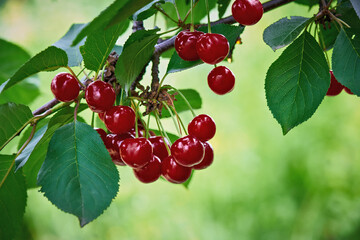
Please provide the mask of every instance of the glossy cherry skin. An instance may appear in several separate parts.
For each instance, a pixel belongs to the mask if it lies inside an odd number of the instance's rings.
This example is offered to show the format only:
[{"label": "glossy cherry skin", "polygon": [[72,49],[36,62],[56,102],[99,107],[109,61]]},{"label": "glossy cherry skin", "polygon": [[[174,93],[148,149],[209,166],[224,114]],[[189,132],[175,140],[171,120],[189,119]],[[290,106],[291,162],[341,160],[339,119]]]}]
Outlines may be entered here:
[{"label": "glossy cherry skin", "polygon": [[204,156],[204,147],[202,143],[196,138],[192,136],[188,135],[189,136],[182,137],[175,141],[171,147],[171,155],[173,156],[177,163],[183,166],[187,167],[191,167],[201,162]]},{"label": "glossy cherry skin", "polygon": [[262,17],[263,13],[263,7],[259,0],[237,0],[233,3],[232,8],[232,14],[235,20],[241,24],[244,25],[253,25],[257,23]]},{"label": "glossy cherry skin", "polygon": [[214,155],[213,149],[210,143],[206,142],[204,143],[203,143],[205,148],[205,152],[203,160],[198,164],[193,166],[192,168],[196,170],[199,170],[204,169],[208,167],[213,163]]},{"label": "glossy cherry skin", "polygon": [[133,168],[141,168],[148,164],[152,158],[153,156],[153,150],[150,141],[145,138],[135,138],[133,139],[126,139],[121,143],[120,148],[120,155],[123,161],[129,166]]},{"label": "glossy cherry skin", "polygon": [[[153,154],[157,156],[162,161],[167,157],[169,156],[166,145],[167,145],[170,150],[170,148],[169,143],[167,139],[162,137],[160,136],[153,136],[149,138],[149,140],[152,144],[153,148]],[[165,139],[165,143],[164,140],[164,138]]]},{"label": "glossy cherry skin", "polygon": [[85,98],[88,105],[91,110],[98,113],[101,112],[108,110],[114,105],[116,96],[115,92],[112,86],[108,83],[101,81],[97,81],[90,83],[86,89],[85,94]]},{"label": "glossy cherry skin", "polygon": [[199,57],[196,50],[196,43],[199,37],[205,33],[198,31],[196,31],[192,32],[188,30],[184,30],[179,33],[175,39],[175,49],[181,59],[188,61],[194,61],[199,59]]},{"label": "glossy cherry skin", "polygon": [[98,113],[98,115],[100,119],[100,120],[104,122],[105,112],[100,112],[102,113]]},{"label": "glossy cherry skin", "polygon": [[231,70],[226,67],[222,66],[217,66],[219,67],[216,67],[209,73],[208,78],[208,84],[211,90],[215,93],[219,95],[223,95],[230,92],[234,89],[235,83],[235,77]]},{"label": "glossy cherry skin", "polygon": [[161,176],[161,172],[162,166],[160,159],[157,156],[153,155],[153,156],[149,163],[145,166],[141,168],[137,169],[133,169],[134,173],[134,174],[138,180],[144,183],[149,183],[154,182]]},{"label": "glossy cherry skin", "polygon": [[202,114],[197,116],[189,123],[188,128],[188,133],[203,142],[205,142],[213,138],[216,132],[216,126],[214,120],[209,116],[205,114]]},{"label": "glossy cherry skin", "polygon": [[182,166],[178,164],[172,156],[169,156],[163,160],[162,163],[162,175],[168,182],[179,184],[184,182],[188,180],[191,175],[192,169],[192,168]]},{"label": "glossy cherry skin", "polygon": [[127,106],[113,106],[107,111],[105,113],[104,121],[106,126],[109,131],[113,133],[120,134],[128,132],[134,127],[135,123],[135,113],[133,109]]},{"label": "glossy cherry skin", "polygon": [[220,34],[211,33],[207,33],[200,36],[196,44],[196,49],[197,53],[201,60],[205,62],[206,63],[211,64],[213,65],[218,63],[225,59],[228,55],[229,51],[229,44],[225,36],[224,36]]},{"label": "glossy cherry skin", "polygon": [[105,144],[107,134],[103,129],[99,128],[95,128],[95,129],[98,133]]},{"label": "glossy cherry skin", "polygon": [[330,86],[326,94],[326,96],[335,96],[341,93],[341,92],[344,88],[344,86],[337,81],[333,73],[334,72],[330,70],[331,79]]},{"label": "glossy cherry skin", "polygon": [[121,158],[120,155],[119,149],[121,144],[123,140],[130,138],[134,138],[135,137],[128,133],[124,133],[126,134],[109,134],[106,136],[105,145],[111,157],[113,162],[117,165],[124,166],[126,165]]},{"label": "glossy cherry skin", "polygon": [[59,73],[52,79],[51,86],[51,90],[57,100],[64,102],[70,102],[74,100],[78,97],[80,89],[78,82],[74,76],[69,73],[68,73],[62,72],[64,73]]}]

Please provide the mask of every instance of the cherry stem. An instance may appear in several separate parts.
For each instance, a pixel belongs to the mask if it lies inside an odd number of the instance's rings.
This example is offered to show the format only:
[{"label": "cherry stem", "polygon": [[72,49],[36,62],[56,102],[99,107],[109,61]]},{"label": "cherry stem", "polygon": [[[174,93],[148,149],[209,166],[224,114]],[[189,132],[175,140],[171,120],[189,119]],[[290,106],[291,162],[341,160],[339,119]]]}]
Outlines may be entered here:
[{"label": "cherry stem", "polygon": [[197,116],[194,111],[191,105],[184,95],[177,89],[175,87],[171,86],[165,86],[172,89],[176,91],[183,99],[187,105],[193,116],[194,117],[196,117]]},{"label": "cherry stem", "polygon": [[95,114],[95,112],[92,112],[91,125],[92,128],[94,128]]},{"label": "cherry stem", "polygon": [[208,25],[208,33],[211,33],[211,29],[210,14],[209,5],[208,0],[205,0],[206,9],[207,13]]},{"label": "cherry stem", "polygon": [[154,8],[160,12],[165,16],[171,20],[172,21],[176,23],[177,25],[178,23],[178,21],[177,21],[167,14],[164,10],[159,7],[155,5],[154,4]]},{"label": "cherry stem", "polygon": [[184,124],[183,123],[183,122],[180,117],[176,111],[175,107],[173,106],[171,106],[171,107],[176,115],[178,120],[180,123],[186,135],[188,135],[187,130]]},{"label": "cherry stem", "polygon": [[[164,142],[166,142],[164,138],[165,138],[165,136],[170,143],[170,139],[167,134],[162,125],[157,111],[154,111],[154,114],[158,128],[159,131],[161,136],[163,137]],[[171,155],[171,152],[168,146],[167,145],[166,143],[165,145],[169,155]]]},{"label": "cherry stem", "polygon": [[77,77],[81,76],[80,75],[86,68],[84,68],[86,67],[82,68],[80,72],[75,76]]},{"label": "cherry stem", "polygon": [[190,31],[193,32],[194,32],[194,19],[193,12],[194,4],[193,0],[189,0],[191,1],[191,26]]},{"label": "cherry stem", "polygon": [[[191,8],[190,8],[185,17],[183,21],[183,22],[187,22],[186,21],[191,12]],[[195,4],[194,3],[193,8],[195,8],[197,4],[199,1],[199,0],[196,1],[197,0],[193,0],[195,1]]]},{"label": "cherry stem", "polygon": [[36,130],[37,123],[33,124],[31,124],[32,126],[32,130],[30,135],[26,141],[19,150],[16,155],[15,158],[16,159],[22,152],[30,142],[33,138],[35,134]]},{"label": "cherry stem", "polygon": [[169,107],[166,102],[163,101],[162,103],[169,112],[171,116],[172,119],[177,131],[179,136],[182,136],[180,125],[180,123],[178,119],[177,118],[178,123],[176,122],[174,114],[173,114],[171,109]]},{"label": "cherry stem", "polygon": [[78,110],[80,103],[81,99],[82,98],[76,100],[76,102],[75,100],[76,104],[74,111],[74,120],[76,123],[77,119],[77,116]]},{"label": "cherry stem", "polygon": [[138,130],[138,111],[137,104],[136,106],[132,100],[131,103],[135,113],[135,137],[137,138],[139,137]]},{"label": "cherry stem", "polygon": [[66,67],[70,72],[76,79],[83,89],[87,88],[86,87],[78,78],[77,76],[69,66]]},{"label": "cherry stem", "polygon": [[164,35],[168,33],[170,33],[179,29],[181,27],[179,26],[177,27],[164,32],[158,34],[160,35]]},{"label": "cherry stem", "polygon": [[178,22],[182,22],[179,12],[178,7],[177,9],[176,1],[174,1],[174,5],[176,13],[178,18]]},{"label": "cherry stem", "polygon": [[329,58],[328,53],[327,53],[325,44],[323,35],[321,30],[320,28],[318,32],[319,42],[321,45],[325,54],[326,60],[329,67],[330,70],[331,68],[330,62]]}]

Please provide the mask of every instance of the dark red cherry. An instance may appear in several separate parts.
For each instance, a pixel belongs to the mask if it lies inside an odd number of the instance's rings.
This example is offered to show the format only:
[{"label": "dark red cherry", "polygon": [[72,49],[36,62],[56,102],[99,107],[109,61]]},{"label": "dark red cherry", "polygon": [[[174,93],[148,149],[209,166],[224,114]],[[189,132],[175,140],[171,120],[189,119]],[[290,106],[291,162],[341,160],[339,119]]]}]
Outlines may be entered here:
[{"label": "dark red cherry", "polygon": [[141,168],[137,169],[133,169],[134,173],[134,174],[138,180],[144,183],[148,183],[155,182],[161,175],[161,171],[162,165],[160,160],[157,156],[153,155],[153,156],[149,163],[145,166]]},{"label": "dark red cherry", "polygon": [[162,163],[162,175],[168,182],[179,184],[184,182],[188,180],[191,175],[192,170],[191,168],[182,166],[177,163],[172,156],[169,156],[163,160]]},{"label": "dark red cherry", "polygon": [[90,83],[86,89],[85,94],[85,98],[88,105],[91,110],[98,113],[103,112],[109,109],[114,105],[116,96],[115,92],[112,86],[108,83],[101,81],[97,81]]},{"label": "dark red cherry", "polygon": [[102,113],[98,113],[98,115],[101,121],[102,120],[104,123],[105,112],[100,112]]},{"label": "dark red cherry", "polygon": [[183,166],[187,167],[191,167],[199,163],[200,163],[204,156],[204,147],[202,143],[196,138],[192,136],[188,135],[189,136],[182,137],[175,141],[171,147],[171,155],[175,158],[176,162]]},{"label": "dark red cherry", "polygon": [[106,136],[105,145],[111,157],[113,162],[118,165],[125,166],[125,164],[121,158],[120,156],[119,149],[120,146],[122,141],[128,138],[134,138],[131,134],[127,133],[123,134],[109,134]]},{"label": "dark red cherry", "polygon": [[168,140],[165,137],[165,141],[164,143],[164,138],[160,136],[153,136],[149,138],[149,140],[152,144],[153,148],[153,154],[157,156],[162,161],[167,157],[169,156],[166,145],[170,148]]},{"label": "dark red cherry", "polygon": [[203,142],[205,142],[213,138],[215,134],[216,130],[216,126],[214,121],[210,116],[203,114],[197,116],[189,123],[188,128],[189,135],[191,135]]},{"label": "dark red cherry", "polygon": [[326,94],[328,96],[335,96],[339,94],[340,94],[344,87],[344,86],[337,81],[334,75],[332,70],[330,70],[331,79],[330,86]]},{"label": "dark red cherry", "polygon": [[220,62],[226,58],[229,52],[229,45],[228,41],[224,35],[212,33],[207,33],[200,36],[196,44],[196,49],[197,53],[201,60],[205,62],[206,63],[214,65]]},{"label": "dark red cherry", "polygon": [[51,86],[51,90],[57,100],[64,102],[70,102],[74,100],[78,97],[80,89],[78,82],[74,76],[69,73],[61,72],[63,73],[59,73],[52,79]]},{"label": "dark red cherry", "polygon": [[263,13],[263,7],[259,0],[237,0],[233,3],[232,8],[232,14],[235,20],[241,24],[244,25],[253,25],[257,23],[262,17]]},{"label": "dark red cherry", "polygon": [[234,89],[235,81],[235,77],[231,70],[226,67],[222,66],[217,66],[219,67],[216,67],[209,73],[208,78],[208,84],[211,90],[215,93],[219,95],[222,95],[230,92]]},{"label": "dark red cherry", "polygon": [[205,148],[205,152],[203,160],[198,164],[193,166],[192,168],[196,170],[199,170],[204,169],[208,167],[213,163],[214,155],[212,146],[208,142],[204,142],[206,143],[203,143]]},{"label": "dark red cherry", "polygon": [[153,156],[153,150],[150,141],[145,138],[135,138],[133,139],[126,139],[121,143],[120,148],[120,155],[123,161],[129,166],[133,168],[141,168],[148,164],[152,158]]},{"label": "dark red cherry", "polygon": [[95,128],[95,129],[98,133],[105,144],[107,134],[103,129],[99,128]]},{"label": "dark red cherry", "polygon": [[135,121],[135,113],[133,109],[127,106],[114,106],[109,109],[109,110],[105,112],[105,124],[108,130],[113,133],[120,134],[128,132],[134,127]]},{"label": "dark red cherry", "polygon": [[188,30],[184,30],[179,33],[175,39],[175,49],[178,54],[183,60],[190,61],[194,61],[199,59],[199,57],[196,50],[196,43],[199,37],[205,33],[198,31],[196,31],[192,32]]},{"label": "dark red cherry", "polygon": [[353,95],[353,92],[348,88],[344,86],[344,88],[345,92],[351,95]]}]

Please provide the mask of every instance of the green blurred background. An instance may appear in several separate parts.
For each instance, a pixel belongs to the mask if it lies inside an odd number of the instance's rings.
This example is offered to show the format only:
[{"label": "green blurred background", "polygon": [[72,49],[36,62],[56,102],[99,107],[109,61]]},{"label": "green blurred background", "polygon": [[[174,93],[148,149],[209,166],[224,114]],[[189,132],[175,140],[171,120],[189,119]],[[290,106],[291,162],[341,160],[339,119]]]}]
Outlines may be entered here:
[{"label": "green blurred background", "polygon": [[[257,25],[247,28],[242,36],[243,44],[236,47],[232,64],[223,63],[236,74],[236,86],[233,92],[224,96],[215,95],[207,86],[206,77],[212,66],[205,65],[169,76],[166,81],[179,88],[195,88],[202,96],[204,107],[196,112],[210,114],[217,122],[217,134],[211,142],[215,152],[215,162],[209,169],[196,172],[189,189],[162,181],[147,185],[138,182],[129,168],[119,168],[121,178],[119,195],[101,217],[81,229],[75,216],[62,212],[50,203],[37,189],[29,190],[24,229],[28,232],[19,238],[30,238],[43,240],[78,239],[239,239],[259,240],[360,239],[360,135],[357,131],[360,123],[360,103],[357,97],[342,93],[336,97],[327,97],[311,119],[293,130],[286,136],[282,136],[281,129],[269,111],[265,100],[264,81],[267,69],[280,54],[281,50],[275,53],[262,41],[262,31],[271,23],[285,16],[312,16],[316,10],[292,3],[265,14],[263,18]],[[0,5],[0,38],[17,43],[33,55],[55,42],[64,35],[72,23],[88,22],[113,1],[65,0],[1,0]],[[52,98],[49,86],[54,73],[40,73],[42,95],[29,106],[34,110]],[[162,60],[160,74],[164,73],[168,60]],[[187,123],[191,119],[191,115],[187,113],[182,116]],[[218,16],[214,11],[211,18]],[[168,129],[173,127],[167,123]]]}]

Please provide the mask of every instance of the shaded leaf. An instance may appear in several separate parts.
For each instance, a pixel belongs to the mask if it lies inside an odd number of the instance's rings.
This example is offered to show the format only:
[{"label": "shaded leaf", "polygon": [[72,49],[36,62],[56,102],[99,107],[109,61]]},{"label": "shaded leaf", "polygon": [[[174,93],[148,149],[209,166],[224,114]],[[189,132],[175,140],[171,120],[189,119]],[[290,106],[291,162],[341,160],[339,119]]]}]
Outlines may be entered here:
[{"label": "shaded leaf", "polygon": [[231,1],[229,0],[217,0],[218,8],[219,15],[219,19],[223,17]]},{"label": "shaded leaf", "polygon": [[272,64],[268,70],[265,82],[265,89],[268,106],[276,120],[278,121],[282,128],[284,136],[294,127],[309,119],[314,113],[325,96],[330,84],[330,78],[329,69],[324,54],[315,39],[307,32],[305,32],[289,46],[284,51],[278,59]]},{"label": "shaded leaf", "polygon": [[331,22],[327,24],[324,25],[326,26],[325,28],[321,25],[319,26],[320,36],[320,46],[326,50],[330,50],[334,45],[337,37],[339,33],[339,31],[338,27],[335,22]]},{"label": "shaded leaf", "polygon": [[299,4],[308,6],[309,7],[309,11],[313,6],[315,6],[319,4],[319,1],[317,0],[295,0],[295,2]]},{"label": "shaded leaf", "polygon": [[360,1],[356,0],[350,0],[355,11],[358,17],[359,19],[360,17]]},{"label": "shaded leaf", "polygon": [[344,21],[351,27],[351,28],[347,30],[354,33],[356,32],[360,32],[360,20],[355,11],[350,1],[351,0],[343,0],[336,9],[336,14],[340,15],[340,18]]}]

